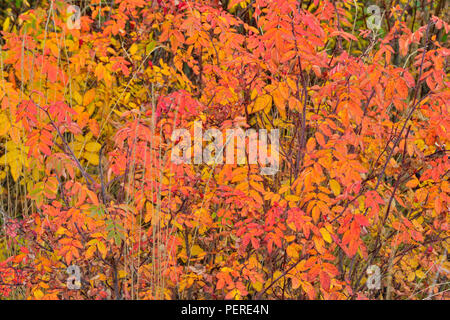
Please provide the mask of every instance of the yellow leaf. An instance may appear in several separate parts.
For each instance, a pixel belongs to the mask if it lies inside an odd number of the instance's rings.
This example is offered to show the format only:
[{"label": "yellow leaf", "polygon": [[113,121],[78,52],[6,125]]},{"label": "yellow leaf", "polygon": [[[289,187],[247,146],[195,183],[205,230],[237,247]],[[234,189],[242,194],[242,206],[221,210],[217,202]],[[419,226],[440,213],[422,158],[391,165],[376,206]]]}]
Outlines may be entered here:
[{"label": "yellow leaf", "polygon": [[106,275],[102,274],[100,274],[99,273],[98,278],[100,281],[105,281],[107,279]]},{"label": "yellow leaf", "polygon": [[138,49],[138,47],[136,43],[132,43],[134,44],[130,47],[129,51],[131,55],[137,54],[136,53]]},{"label": "yellow leaf", "polygon": [[16,181],[20,178],[19,177],[22,170],[22,166],[20,162],[16,161],[11,161],[13,162],[9,162],[10,171],[14,181]]},{"label": "yellow leaf", "polygon": [[20,140],[21,132],[19,128],[15,126],[14,126],[10,128],[9,134],[12,140],[15,144],[19,144],[20,142]]},{"label": "yellow leaf", "polygon": [[205,253],[204,252],[200,246],[196,245],[195,244],[192,248],[191,253],[193,256],[197,256],[203,254],[201,253]]},{"label": "yellow leaf", "polygon": [[87,143],[85,147],[86,151],[93,152],[98,152],[100,150],[101,146],[99,143],[95,142],[91,142]]},{"label": "yellow leaf", "polygon": [[275,104],[282,118],[285,118],[286,116],[285,107],[286,101],[282,93],[282,90],[279,88],[273,92],[272,93]]},{"label": "yellow leaf", "polygon": [[336,197],[337,196],[340,194],[341,190],[339,183],[335,180],[333,179],[332,178],[329,182],[331,189]]},{"label": "yellow leaf", "polygon": [[99,81],[104,79],[105,77],[106,70],[103,64],[99,63],[98,63],[96,67],[94,72],[96,76]]},{"label": "yellow leaf", "polygon": [[53,42],[50,42],[48,45],[49,48],[52,54],[56,57],[60,56],[59,55],[59,48],[57,44]]},{"label": "yellow leaf", "polygon": [[264,186],[260,183],[256,182],[253,180],[249,180],[250,187],[251,185],[255,190],[259,191],[259,192],[264,194],[265,192]]},{"label": "yellow leaf", "polygon": [[84,153],[84,157],[90,164],[94,165],[98,165],[99,163],[99,158],[98,154],[90,152],[86,152]]},{"label": "yellow leaf", "polygon": [[295,240],[296,236],[294,235],[289,235],[291,236],[286,236],[285,239],[287,242],[291,242]]},{"label": "yellow leaf", "polygon": [[292,79],[291,78],[287,78],[287,83],[290,89],[295,92],[297,90],[297,86],[296,82]]},{"label": "yellow leaf", "polygon": [[419,180],[416,178],[415,178],[411,180],[406,183],[406,187],[410,188],[414,188],[419,184]]},{"label": "yellow leaf", "polygon": [[299,201],[300,199],[300,197],[293,195],[286,195],[286,197],[285,197],[287,201]]},{"label": "yellow leaf", "polygon": [[68,231],[67,229],[63,227],[59,227],[55,234],[55,235],[59,236],[64,234]]},{"label": "yellow leaf", "polygon": [[95,246],[91,246],[86,250],[85,257],[86,259],[90,259],[93,255],[96,249],[96,247]]},{"label": "yellow leaf", "polygon": [[426,276],[422,270],[416,270],[415,273],[418,278],[423,279],[426,277]]},{"label": "yellow leaf", "polygon": [[39,290],[35,290],[33,293],[34,297],[37,299],[41,299],[44,295],[44,294],[41,290],[37,289]]},{"label": "yellow leaf", "polygon": [[262,205],[264,203],[263,199],[260,194],[256,191],[254,190],[250,190],[249,193],[250,196],[258,203]]},{"label": "yellow leaf", "polygon": [[84,96],[83,99],[83,106],[87,106],[88,105],[94,100],[95,96],[95,89],[90,89],[92,90],[87,91]]},{"label": "yellow leaf", "polygon": [[3,25],[3,31],[9,31],[10,22],[10,18],[8,17],[7,17],[4,22]]},{"label": "yellow leaf", "polygon": [[0,136],[7,134],[10,127],[10,123],[8,118],[4,113],[0,114]]},{"label": "yellow leaf", "polygon": [[297,245],[294,243],[288,246],[286,250],[287,255],[292,258],[298,258],[299,256],[297,249]]},{"label": "yellow leaf", "polygon": [[272,101],[272,97],[270,95],[266,94],[256,98],[256,99],[253,105],[250,109],[249,114],[255,113],[264,109],[270,105],[271,105]]},{"label": "yellow leaf", "polygon": [[73,90],[72,96],[75,101],[78,105],[82,105],[83,103],[83,98],[80,93],[76,90],[74,92]]},{"label": "yellow leaf", "polygon": [[326,242],[331,243],[332,241],[332,239],[330,233],[325,228],[321,228],[320,230],[320,234],[321,233],[323,238]]},{"label": "yellow leaf", "polygon": [[106,257],[107,252],[106,247],[103,242],[99,241],[97,243],[97,247],[99,251],[102,255],[102,258],[105,259]]},{"label": "yellow leaf", "polygon": [[263,287],[261,282],[255,282],[257,281],[253,282],[252,281],[252,286],[254,287],[257,292],[258,290],[258,292],[262,290],[262,286]]}]

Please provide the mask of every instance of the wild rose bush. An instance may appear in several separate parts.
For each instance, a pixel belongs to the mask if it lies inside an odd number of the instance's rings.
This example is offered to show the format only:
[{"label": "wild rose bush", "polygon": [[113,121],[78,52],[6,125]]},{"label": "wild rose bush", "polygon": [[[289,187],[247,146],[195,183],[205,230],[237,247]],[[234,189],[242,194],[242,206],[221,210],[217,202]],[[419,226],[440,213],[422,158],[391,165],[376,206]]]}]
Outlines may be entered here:
[{"label": "wild rose bush", "polygon": [[[424,1],[413,6],[398,0],[388,9],[380,1],[328,0],[165,1],[115,0],[113,7],[97,2],[73,1],[81,10],[80,29],[67,11],[68,3],[53,1],[24,1],[2,14],[0,109],[0,176],[1,190],[0,298],[42,299],[448,299],[449,197],[449,110],[448,45],[445,1]],[[193,134],[195,121],[201,121],[204,130],[213,128],[224,132],[229,128],[280,129],[280,166],[275,175],[260,175],[261,164],[172,163],[173,131],[183,127]],[[381,289],[368,290],[372,266],[380,267]],[[375,19],[366,9],[372,4],[381,6],[380,28],[369,28]]]}]

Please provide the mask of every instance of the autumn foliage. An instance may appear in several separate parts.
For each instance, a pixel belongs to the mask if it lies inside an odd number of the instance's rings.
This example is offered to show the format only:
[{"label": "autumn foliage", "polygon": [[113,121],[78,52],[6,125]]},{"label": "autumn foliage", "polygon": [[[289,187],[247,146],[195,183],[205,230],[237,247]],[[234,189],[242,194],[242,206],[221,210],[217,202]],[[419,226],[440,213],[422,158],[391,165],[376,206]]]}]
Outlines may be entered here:
[{"label": "autumn foliage", "polygon": [[[81,8],[80,30],[68,26],[67,3],[57,0],[23,2],[1,12],[0,97],[0,299],[401,299],[448,298],[449,282],[449,134],[448,17],[445,1],[388,1],[392,5],[384,8],[386,1],[324,0],[171,1],[115,0],[112,7],[97,0],[71,2]],[[280,170],[274,175],[260,175],[260,165],[218,164],[176,164],[170,161],[173,129],[184,128],[193,131],[194,121],[201,121],[205,129],[259,128],[280,129]],[[383,12],[381,30],[368,29],[366,8],[371,4],[379,5]],[[366,285],[370,265],[381,268],[382,289],[370,291]],[[81,267],[80,290],[67,289],[67,266],[74,265]]]}]

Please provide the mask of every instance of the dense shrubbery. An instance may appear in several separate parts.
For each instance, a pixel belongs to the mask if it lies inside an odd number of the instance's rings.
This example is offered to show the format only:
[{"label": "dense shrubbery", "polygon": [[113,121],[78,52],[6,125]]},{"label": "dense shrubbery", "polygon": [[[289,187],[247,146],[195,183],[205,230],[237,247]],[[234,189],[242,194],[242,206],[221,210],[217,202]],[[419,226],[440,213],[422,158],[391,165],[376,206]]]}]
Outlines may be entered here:
[{"label": "dense shrubbery", "polygon": [[[445,298],[448,287],[449,207],[448,156],[449,134],[448,45],[445,1],[390,1],[391,7],[381,7],[381,29],[367,30],[374,18],[365,12],[370,3],[355,0],[323,1],[314,0],[174,1],[114,0],[113,8],[98,1],[74,1],[81,9],[81,29],[72,28],[63,1],[3,1],[0,88],[0,297],[42,299],[248,299],[382,299]],[[174,128],[194,129],[194,121],[202,120],[204,129],[259,128],[280,129],[280,170],[274,175],[260,175],[260,165],[202,164],[176,164],[170,161]],[[368,266],[380,266],[382,282],[381,290],[367,290]],[[79,283],[68,282],[67,266],[80,267]]]}]

